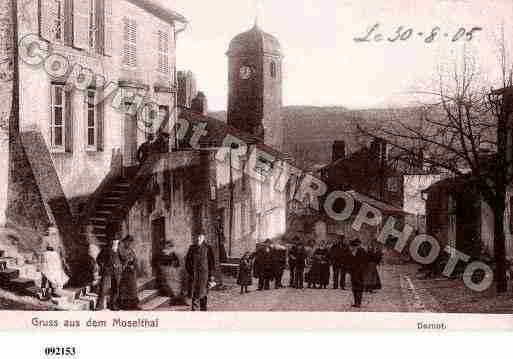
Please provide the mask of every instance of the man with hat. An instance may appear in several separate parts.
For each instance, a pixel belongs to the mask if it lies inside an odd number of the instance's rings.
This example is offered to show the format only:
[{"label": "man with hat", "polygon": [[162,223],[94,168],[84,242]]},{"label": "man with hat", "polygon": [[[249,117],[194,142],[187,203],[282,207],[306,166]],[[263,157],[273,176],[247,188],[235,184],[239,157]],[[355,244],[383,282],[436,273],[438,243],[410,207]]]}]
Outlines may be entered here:
[{"label": "man with hat", "polygon": [[329,257],[332,266],[333,272],[333,289],[337,289],[340,287],[343,291],[345,288],[345,278],[347,270],[347,260],[349,249],[345,241],[345,237],[342,233],[339,237],[336,243],[330,248]]},{"label": "man with hat", "polygon": [[199,311],[207,311],[207,299],[208,291],[214,282],[215,258],[212,248],[207,243],[205,234],[201,234],[198,236],[193,238],[193,241],[187,253],[185,261],[185,266],[190,283],[192,301],[191,306],[192,311],[196,311],[199,307]]},{"label": "man with hat", "polygon": [[[117,232],[112,234],[113,235],[111,244],[104,246],[97,258],[97,262],[100,268],[100,288],[97,306],[96,310],[104,310],[108,308],[112,310],[119,310],[119,289],[123,268],[123,267],[119,253],[120,233]],[[109,298],[109,302],[107,306],[107,298]]]},{"label": "man with hat", "polygon": [[350,243],[350,252],[348,255],[348,260],[349,270],[351,278],[351,282],[354,301],[353,307],[360,308],[361,306],[364,287],[364,277],[365,271],[367,264],[366,262],[367,258],[365,250],[361,246],[361,241],[358,239],[353,239]]}]

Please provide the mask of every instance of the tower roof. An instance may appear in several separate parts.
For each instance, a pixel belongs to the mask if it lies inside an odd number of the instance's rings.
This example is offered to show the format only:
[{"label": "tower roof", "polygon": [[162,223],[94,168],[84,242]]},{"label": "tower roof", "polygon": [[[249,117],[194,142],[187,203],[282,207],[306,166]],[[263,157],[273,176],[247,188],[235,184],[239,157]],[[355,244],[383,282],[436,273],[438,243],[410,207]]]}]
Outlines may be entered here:
[{"label": "tower roof", "polygon": [[254,27],[248,31],[237,35],[230,43],[227,55],[260,54],[268,54],[282,56],[280,44],[276,37],[261,30],[259,26],[255,23]]}]

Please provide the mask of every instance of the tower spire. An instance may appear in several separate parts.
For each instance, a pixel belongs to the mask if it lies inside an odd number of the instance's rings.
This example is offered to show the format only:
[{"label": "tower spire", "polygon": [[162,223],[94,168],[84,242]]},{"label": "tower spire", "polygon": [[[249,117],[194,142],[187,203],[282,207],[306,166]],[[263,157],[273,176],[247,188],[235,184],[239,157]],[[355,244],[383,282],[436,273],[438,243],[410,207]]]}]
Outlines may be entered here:
[{"label": "tower spire", "polygon": [[255,13],[254,26],[256,28],[260,26],[261,17],[262,7],[262,1],[260,0],[254,0],[255,9]]}]

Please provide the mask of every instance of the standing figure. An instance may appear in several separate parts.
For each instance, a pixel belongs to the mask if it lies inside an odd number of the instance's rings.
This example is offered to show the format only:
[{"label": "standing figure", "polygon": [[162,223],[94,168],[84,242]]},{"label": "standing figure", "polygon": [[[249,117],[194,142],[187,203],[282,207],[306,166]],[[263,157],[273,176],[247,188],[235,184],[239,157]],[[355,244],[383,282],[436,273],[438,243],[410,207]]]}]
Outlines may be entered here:
[{"label": "standing figure", "polygon": [[153,134],[148,134],[147,136],[147,140],[143,143],[140,146],[137,151],[136,158],[140,165],[144,164],[147,158],[151,155],[153,147],[152,143],[154,138]]},{"label": "standing figure", "polygon": [[190,246],[186,255],[185,264],[186,269],[189,278],[191,291],[191,306],[192,311],[196,311],[198,308],[202,311],[207,311],[207,297],[209,288],[209,284],[214,282],[213,274],[215,269],[215,257],[212,249],[206,242],[206,238],[204,234],[201,234],[193,239],[192,245]]},{"label": "standing figure", "polygon": [[326,243],[322,243],[320,248],[317,251],[317,255],[319,259],[319,284],[321,289],[326,289],[329,283],[330,277],[330,272],[329,253]]},{"label": "standing figure", "polygon": [[241,289],[240,294],[248,293],[248,286],[252,285],[251,260],[251,252],[246,252],[240,260],[238,274],[237,284],[240,285]]},{"label": "standing figure", "polygon": [[366,269],[367,263],[367,255],[365,251],[361,246],[361,242],[358,238],[350,242],[350,251],[348,261],[349,268],[351,279],[352,290],[354,299],[354,303],[352,306],[357,308],[361,307],[363,291],[364,289],[364,277]]},{"label": "standing figure", "polygon": [[42,298],[49,299],[52,297],[60,297],[59,292],[69,280],[69,278],[65,271],[65,266],[61,255],[59,249],[60,248],[57,228],[51,225],[48,229],[48,235],[43,240],[43,245],[44,251],[41,256],[40,261],[40,270],[42,274],[41,288],[42,290]]},{"label": "standing figure", "polygon": [[371,293],[375,290],[378,290],[382,288],[381,282],[377,268],[377,266],[381,263],[383,254],[381,250],[373,243],[367,252],[367,267],[365,275],[365,291]]},{"label": "standing figure", "polygon": [[345,242],[345,238],[344,235],[341,235],[338,240],[330,249],[329,254],[329,258],[332,266],[333,272],[333,289],[337,289],[340,287],[343,291],[345,288],[345,279],[347,271],[347,261],[349,249]]},{"label": "standing figure", "polygon": [[326,288],[329,282],[329,271],[328,252],[322,243],[321,246],[314,251],[312,257],[312,265],[310,270],[307,276],[308,282],[308,288],[322,288]]},{"label": "standing figure", "polygon": [[183,302],[183,298],[180,297],[179,285],[180,281],[179,277],[180,261],[174,250],[174,246],[172,241],[166,241],[159,255],[155,260],[155,264],[158,269],[158,277],[159,287],[162,294],[171,298],[174,303]]},{"label": "standing figure", "polygon": [[139,310],[139,302],[137,290],[137,257],[135,251],[132,246],[133,246],[134,238],[128,234],[121,242],[119,250],[119,255],[122,266],[122,271],[119,289],[119,308],[122,310]]},{"label": "standing figure", "polygon": [[270,290],[270,281],[273,276],[273,266],[270,245],[261,245],[257,250],[255,257],[254,266],[254,274],[257,279],[258,277],[258,290]]},{"label": "standing figure", "polygon": [[151,144],[151,148],[150,153],[165,153],[169,152],[169,137],[170,137],[169,133],[168,133],[164,131],[158,131],[157,136],[157,137],[153,143]]},{"label": "standing figure", "polygon": [[273,271],[273,278],[275,282],[275,289],[283,288],[282,281],[283,273],[285,269],[287,257],[286,248],[278,244],[271,247],[271,252]]},{"label": "standing figure", "polygon": [[298,241],[299,243],[299,239],[300,238],[296,237],[293,240],[293,244],[291,247],[288,252],[288,256],[289,278],[289,287],[295,287],[295,271],[296,267],[297,245]]},{"label": "standing figure", "polygon": [[120,256],[119,255],[119,234],[114,237],[110,246],[108,245],[104,246],[97,258],[97,262],[100,268],[100,282],[99,295],[96,310],[103,310],[108,308],[112,310],[119,310],[119,288],[123,269]]},{"label": "standing figure", "polygon": [[305,248],[303,244],[298,244],[296,252],[295,269],[295,288],[302,289],[303,289],[304,285],[303,286],[304,276],[304,270],[305,270],[307,254]]}]

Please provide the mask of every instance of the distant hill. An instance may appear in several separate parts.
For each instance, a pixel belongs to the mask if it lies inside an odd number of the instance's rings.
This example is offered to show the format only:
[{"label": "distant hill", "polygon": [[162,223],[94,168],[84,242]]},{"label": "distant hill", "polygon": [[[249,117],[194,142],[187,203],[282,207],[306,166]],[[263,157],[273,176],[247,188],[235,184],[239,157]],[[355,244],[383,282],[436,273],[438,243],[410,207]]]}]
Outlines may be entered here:
[{"label": "distant hill", "polygon": [[[369,139],[357,134],[356,125],[360,124],[371,125],[389,121],[395,118],[415,118],[414,108],[382,109],[350,110],[344,107],[287,106],[283,108],[282,113],[285,128],[284,137],[284,152],[291,154],[301,164],[308,167],[320,164],[327,164],[331,162],[332,143],[336,140],[344,140],[346,144],[346,150],[348,154],[355,151],[368,143]],[[226,122],[226,111],[212,112],[210,116]]]}]

